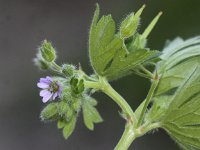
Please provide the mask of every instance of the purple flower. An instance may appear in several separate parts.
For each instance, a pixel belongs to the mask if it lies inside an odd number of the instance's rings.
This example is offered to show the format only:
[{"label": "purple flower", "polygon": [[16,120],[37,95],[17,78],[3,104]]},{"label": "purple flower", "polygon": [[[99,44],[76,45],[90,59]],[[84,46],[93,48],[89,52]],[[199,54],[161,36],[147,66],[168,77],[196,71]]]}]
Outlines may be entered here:
[{"label": "purple flower", "polygon": [[59,97],[62,91],[62,87],[60,85],[57,81],[52,81],[54,80],[50,77],[48,76],[45,78],[40,78],[40,80],[37,84],[38,87],[42,89],[40,92],[40,96],[44,98],[42,99],[43,103],[45,103],[51,99],[51,97],[54,101],[56,97]]}]

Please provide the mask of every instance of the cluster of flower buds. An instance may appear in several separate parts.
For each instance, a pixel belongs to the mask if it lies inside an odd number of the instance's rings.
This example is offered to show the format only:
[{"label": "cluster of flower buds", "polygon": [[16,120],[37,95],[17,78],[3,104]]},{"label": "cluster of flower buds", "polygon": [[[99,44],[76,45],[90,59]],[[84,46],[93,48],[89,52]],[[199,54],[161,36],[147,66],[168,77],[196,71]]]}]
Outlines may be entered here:
[{"label": "cluster of flower buds", "polygon": [[[35,62],[38,67],[42,69],[48,69],[53,72],[57,73],[57,76],[51,77],[48,76],[44,78],[40,78],[40,79],[37,85],[40,89],[40,95],[42,98],[42,100],[46,105],[41,112],[41,120],[46,122],[53,121],[57,121],[57,126],[59,129],[63,129],[63,134],[66,139],[71,135],[74,129],[76,124],[77,118],[81,110],[83,111],[83,115],[85,124],[89,129],[93,130],[93,124],[96,123],[102,122],[102,119],[95,107],[97,103],[94,99],[89,96],[89,90],[84,87],[84,81],[83,70],[79,69],[73,65],[69,64],[64,64],[61,66],[57,65],[55,61],[56,59],[56,53],[55,49],[49,41],[45,40],[44,41],[39,49],[37,56],[36,54]],[[93,115],[92,120],[88,114],[88,113]]]}]

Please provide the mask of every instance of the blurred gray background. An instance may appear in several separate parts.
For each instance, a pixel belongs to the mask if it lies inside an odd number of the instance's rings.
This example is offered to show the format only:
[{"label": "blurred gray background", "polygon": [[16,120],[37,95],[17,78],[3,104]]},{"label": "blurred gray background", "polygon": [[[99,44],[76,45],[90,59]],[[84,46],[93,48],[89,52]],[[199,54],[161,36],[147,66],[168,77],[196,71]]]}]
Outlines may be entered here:
[{"label": "blurred gray background", "polygon": [[[92,72],[88,60],[87,43],[89,27],[95,7],[95,3],[98,2],[102,9],[102,14],[112,13],[113,17],[119,24],[121,20],[127,14],[140,8],[143,3],[148,4],[142,16],[142,23],[140,30],[142,31],[159,11],[163,11],[164,13],[149,39],[149,48],[161,50],[166,39],[172,39],[177,36],[188,38],[200,34],[200,1],[198,0],[111,0],[56,0],[0,0],[0,150],[112,150],[123,132],[124,126],[124,121],[118,116],[118,107],[106,96],[100,93],[95,95],[99,101],[98,108],[102,115],[105,121],[101,124],[95,126],[95,132],[88,131],[83,124],[82,118],[80,117],[75,131],[69,140],[65,141],[62,136],[61,131],[57,130],[55,123],[47,124],[40,123],[39,115],[40,111],[44,105],[38,95],[39,90],[36,86],[39,77],[47,75],[49,73],[41,72],[33,65],[32,59],[35,57],[37,46],[46,38],[52,42],[58,51],[59,58],[58,63],[62,63],[66,62],[76,64],[81,63],[84,70],[90,73]],[[115,89],[126,98],[134,109],[139,105],[140,101],[144,99],[149,87],[149,82],[142,78],[133,75],[112,83]],[[130,149],[139,150],[178,150],[178,147],[162,129],[158,132],[147,135],[136,140]]]}]

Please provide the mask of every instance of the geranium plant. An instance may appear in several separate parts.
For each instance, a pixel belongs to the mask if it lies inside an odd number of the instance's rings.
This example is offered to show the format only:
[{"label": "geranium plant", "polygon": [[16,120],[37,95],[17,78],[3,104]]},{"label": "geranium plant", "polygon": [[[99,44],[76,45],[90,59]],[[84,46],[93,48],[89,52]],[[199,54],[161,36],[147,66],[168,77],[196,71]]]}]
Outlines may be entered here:
[{"label": "geranium plant", "polygon": [[[121,116],[125,121],[125,130],[121,138],[115,148],[115,150],[127,150],[134,140],[142,136],[147,133],[160,128],[164,129],[178,144],[182,149],[189,150],[200,150],[200,37],[196,37],[186,40],[178,37],[171,41],[167,41],[163,51],[153,50],[147,47],[147,39],[162,13],[160,12],[147,27],[144,32],[140,33],[138,27],[140,24],[140,17],[145,7],[145,5],[140,8],[136,13],[130,13],[121,23],[117,30],[116,24],[111,15],[107,15],[100,17],[100,10],[97,3],[89,34],[89,56],[91,65],[94,71],[93,75],[89,75],[84,72],[80,65],[65,64],[59,65],[56,62],[56,51],[50,42],[44,40],[38,51],[35,62],[41,69],[53,71],[54,75],[41,78],[36,85],[41,89],[40,95],[45,106],[41,113],[41,121],[56,121],[58,129],[62,129],[64,138],[68,139],[73,132],[79,115],[83,115],[84,124],[90,130],[94,130],[94,125],[103,121],[102,117],[96,108],[97,100],[92,97],[92,94],[99,91],[104,93],[110,97],[120,108]],[[117,82],[118,79],[134,73],[145,78],[151,82],[151,86],[145,99],[136,110],[133,110],[126,100],[116,91],[112,87],[109,82]]]}]

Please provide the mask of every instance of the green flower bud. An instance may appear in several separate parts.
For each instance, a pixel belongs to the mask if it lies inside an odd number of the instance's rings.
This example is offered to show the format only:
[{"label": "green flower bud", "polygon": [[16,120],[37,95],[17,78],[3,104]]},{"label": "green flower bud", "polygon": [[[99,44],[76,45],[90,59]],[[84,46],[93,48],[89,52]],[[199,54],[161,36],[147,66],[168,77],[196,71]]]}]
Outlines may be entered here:
[{"label": "green flower bud", "polygon": [[74,75],[74,70],[76,69],[75,66],[67,64],[65,64],[62,66],[62,70],[63,74],[64,74],[68,77],[70,77]]},{"label": "green flower bud", "polygon": [[57,103],[51,103],[47,105],[42,111],[40,115],[40,116],[43,122],[44,121],[53,121],[57,119],[58,118],[57,107]]},{"label": "green flower bud", "polygon": [[45,40],[43,41],[45,42],[43,42],[41,47],[40,48],[41,54],[44,60],[48,62],[53,62],[56,58],[56,54],[55,50],[50,42],[49,42]]},{"label": "green flower bud", "polygon": [[46,70],[49,68],[49,65],[44,61],[40,59],[36,59],[38,58],[34,59],[35,64],[38,68],[39,66],[39,69]]},{"label": "green flower bud", "polygon": [[36,58],[33,59],[33,61],[38,68],[44,70],[48,69],[49,67],[49,66],[48,62],[44,61],[44,60],[41,55],[41,54],[40,50],[36,55]]},{"label": "green flower bud", "polygon": [[72,77],[70,81],[71,89],[71,93],[73,97],[79,97],[83,92],[85,88],[84,85],[84,80],[82,79],[79,80],[78,78],[74,77]]},{"label": "green flower bud", "polygon": [[120,27],[120,33],[122,38],[128,38],[134,35],[136,32],[140,22],[140,16],[142,12],[145,7],[145,5],[143,5],[142,8],[139,9],[138,12],[136,12],[135,16],[134,13],[132,13],[126,17],[127,18],[123,20]]},{"label": "green flower bud", "polygon": [[67,102],[61,101],[60,103],[59,101],[58,108],[58,112],[60,116],[62,116],[67,113],[67,111],[69,108],[69,106]]}]

